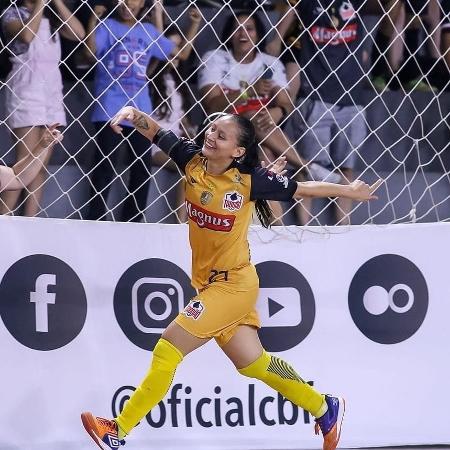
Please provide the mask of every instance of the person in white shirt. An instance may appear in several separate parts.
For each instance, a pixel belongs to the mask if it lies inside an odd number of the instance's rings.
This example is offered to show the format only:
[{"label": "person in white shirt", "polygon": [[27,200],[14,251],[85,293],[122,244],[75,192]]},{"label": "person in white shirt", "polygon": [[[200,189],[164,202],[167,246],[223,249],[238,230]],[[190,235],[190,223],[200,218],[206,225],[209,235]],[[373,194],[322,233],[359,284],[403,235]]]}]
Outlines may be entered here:
[{"label": "person in white shirt", "polygon": [[[265,159],[272,161],[283,154],[289,163],[298,169],[306,166],[306,161],[301,158],[281,128],[294,108],[287,89],[288,84],[284,66],[280,61],[261,50],[264,46],[264,39],[260,38],[265,35],[263,24],[256,14],[240,13],[230,17],[225,25],[221,41],[227,49],[216,49],[208,52],[202,57],[203,65],[199,73],[198,86],[203,104],[207,114],[222,111],[237,113],[251,120],[255,128]],[[339,182],[341,177],[316,164],[310,164],[308,170],[311,178],[322,181]],[[275,216],[282,216],[282,210],[278,205],[272,204]]]}]

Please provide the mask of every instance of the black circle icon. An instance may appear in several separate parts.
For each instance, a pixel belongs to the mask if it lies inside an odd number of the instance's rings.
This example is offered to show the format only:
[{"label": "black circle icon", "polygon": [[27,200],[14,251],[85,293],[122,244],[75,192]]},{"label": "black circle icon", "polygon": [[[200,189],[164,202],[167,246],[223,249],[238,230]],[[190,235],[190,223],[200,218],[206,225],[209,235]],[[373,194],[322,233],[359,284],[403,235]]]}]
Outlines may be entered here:
[{"label": "black circle icon", "polygon": [[393,254],[385,254],[374,257],[362,265],[355,274],[349,288],[349,308],[352,319],[361,332],[372,341],[383,344],[395,344],[407,340],[416,333],[424,321],[428,307],[428,290],[425,278],[416,265],[409,260],[401,256]]},{"label": "black circle icon", "polygon": [[168,326],[196,293],[190,284],[190,280],[186,273],[174,263],[161,259],[153,258],[139,261],[126,270],[119,280],[114,293],[114,310],[119,326],[132,343],[143,349],[152,351],[164,329]]},{"label": "black circle icon", "polygon": [[31,349],[47,351],[63,347],[73,340],[80,332],[84,325],[87,313],[87,303],[86,296],[82,282],[72,268],[62,260],[52,256],[41,254],[24,257],[12,265],[5,274],[0,284],[0,314],[7,329],[18,342]]},{"label": "black circle icon", "polygon": [[296,269],[288,264],[277,261],[268,261],[255,265],[260,281],[260,290],[258,302],[258,309],[262,325],[259,335],[263,345],[268,351],[277,352],[284,351],[294,347],[304,340],[312,329],[315,318],[315,302],[313,292],[306,278]]}]

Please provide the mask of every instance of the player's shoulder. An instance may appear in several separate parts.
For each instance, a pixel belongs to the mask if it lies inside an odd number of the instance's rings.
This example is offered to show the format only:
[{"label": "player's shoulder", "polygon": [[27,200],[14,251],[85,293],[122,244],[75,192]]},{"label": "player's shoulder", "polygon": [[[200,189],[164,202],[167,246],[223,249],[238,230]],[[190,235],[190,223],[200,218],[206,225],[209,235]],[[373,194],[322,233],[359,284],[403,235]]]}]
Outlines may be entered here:
[{"label": "player's shoulder", "polygon": [[187,164],[185,171],[187,175],[188,173],[196,168],[202,168],[205,166],[204,161],[205,158],[202,155],[200,151],[197,151],[192,157]]}]

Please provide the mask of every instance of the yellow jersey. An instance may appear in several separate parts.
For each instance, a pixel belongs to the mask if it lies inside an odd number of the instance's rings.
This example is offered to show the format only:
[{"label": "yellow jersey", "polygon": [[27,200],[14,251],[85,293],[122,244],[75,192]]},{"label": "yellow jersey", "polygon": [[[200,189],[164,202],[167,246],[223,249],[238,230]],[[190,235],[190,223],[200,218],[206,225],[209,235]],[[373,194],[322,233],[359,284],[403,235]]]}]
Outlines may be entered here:
[{"label": "yellow jersey", "polygon": [[179,138],[171,131],[159,130],[153,142],[171,157],[186,176],[186,186],[185,203],[189,219],[189,236],[192,253],[192,284],[195,288],[200,289],[215,281],[226,281],[230,271],[237,270],[250,264],[250,254],[247,236],[253,213],[255,201],[259,199],[274,200],[291,200],[297,187],[297,183],[283,176],[275,174],[261,167],[251,168],[235,162],[221,175],[212,175],[206,171],[206,158],[202,156],[200,147],[193,142],[183,138]]}]

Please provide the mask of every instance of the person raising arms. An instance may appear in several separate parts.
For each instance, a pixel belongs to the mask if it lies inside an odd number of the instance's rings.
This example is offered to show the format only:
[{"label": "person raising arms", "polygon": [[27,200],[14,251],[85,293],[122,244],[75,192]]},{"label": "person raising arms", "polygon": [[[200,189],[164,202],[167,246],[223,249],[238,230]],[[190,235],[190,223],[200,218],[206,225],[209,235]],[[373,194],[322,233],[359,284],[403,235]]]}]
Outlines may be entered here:
[{"label": "person raising arms", "polygon": [[125,107],[112,119],[111,126],[117,133],[121,133],[123,120],[129,122],[143,135],[169,155],[186,175],[185,202],[189,220],[189,235],[192,252],[192,284],[198,293],[162,334],[153,351],[153,358],[149,371],[123,408],[119,416],[112,420],[94,416],[90,411],[81,414],[82,423],[94,442],[102,449],[116,450],[135,426],[166,394],[173,380],[177,367],[187,355],[214,338],[241,375],[261,380],[296,405],[311,413],[316,419],[316,433],[323,432],[323,450],[334,450],[339,442],[345,407],[344,398],[321,394],[307,383],[288,363],[264,350],[257,334],[260,322],[255,308],[259,289],[259,282],[255,267],[250,260],[247,235],[254,209],[263,226],[269,227],[273,218],[266,200],[285,200],[304,197],[347,197],[361,202],[376,199],[374,192],[383,181],[379,180],[371,186],[359,180],[347,185],[333,184],[325,182],[296,182],[259,166],[255,130],[250,120],[239,115],[225,114],[214,120],[206,131],[203,145],[199,146],[164,129],[146,114],[132,107]]}]

